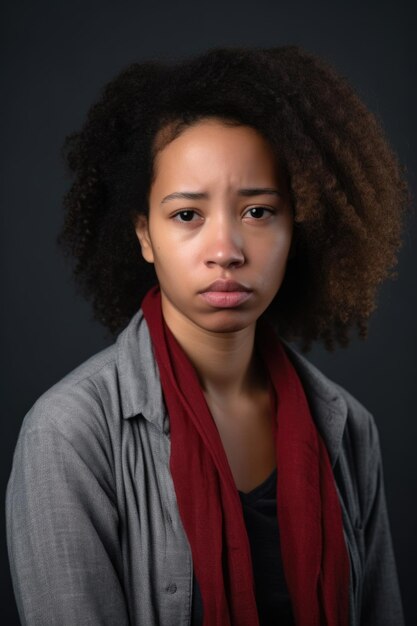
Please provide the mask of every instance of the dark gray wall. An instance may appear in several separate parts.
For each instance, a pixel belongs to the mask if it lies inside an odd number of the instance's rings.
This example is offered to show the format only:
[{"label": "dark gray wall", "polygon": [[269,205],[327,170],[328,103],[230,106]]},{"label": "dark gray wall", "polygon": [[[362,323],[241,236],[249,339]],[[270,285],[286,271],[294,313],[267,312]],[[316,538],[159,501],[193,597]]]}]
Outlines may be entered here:
[{"label": "dark gray wall", "polygon": [[[370,108],[384,120],[387,135],[408,171],[412,189],[416,188],[415,112],[417,108],[415,88],[416,26],[410,2],[310,2],[306,0],[240,2],[144,2],[100,0],[40,2],[6,0],[2,2],[1,37],[3,78],[1,104],[1,253],[2,257],[1,340],[1,397],[3,409],[0,421],[2,506],[16,438],[25,413],[40,394],[80,362],[109,343],[102,328],[91,320],[89,307],[77,297],[68,272],[54,243],[62,220],[61,198],[68,185],[59,153],[64,135],[77,128],[102,85],[129,62],[153,57],[178,58],[218,45],[280,45],[293,42],[325,57],[350,79]],[[328,375],[346,387],[374,413],[379,427],[384,463],[386,489],[395,549],[408,625],[417,623],[415,603],[416,521],[416,421],[413,401],[416,367],[416,219],[408,221],[404,247],[400,256],[399,279],[382,288],[378,310],[371,320],[369,339],[331,355],[317,348],[309,356]],[[12,626],[18,622],[10,580],[2,513],[0,553],[1,565],[1,622]]]}]

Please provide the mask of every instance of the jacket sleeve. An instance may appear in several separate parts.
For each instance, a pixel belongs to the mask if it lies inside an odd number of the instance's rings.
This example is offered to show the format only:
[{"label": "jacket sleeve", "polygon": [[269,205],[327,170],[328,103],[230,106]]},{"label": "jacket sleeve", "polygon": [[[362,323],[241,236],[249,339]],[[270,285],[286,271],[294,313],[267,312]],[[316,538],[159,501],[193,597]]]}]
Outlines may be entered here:
[{"label": "jacket sleeve", "polygon": [[107,478],[103,474],[102,450],[96,445],[81,440],[78,446],[52,426],[48,428],[27,429],[20,433],[14,454],[12,470],[6,492],[6,524],[8,552],[14,591],[21,622],[25,626],[94,626],[127,626],[129,622],[121,579],[121,557],[118,548],[117,512]]},{"label": "jacket sleeve", "polygon": [[374,421],[371,416],[370,427],[370,437],[367,510],[365,516],[363,526],[365,554],[363,591],[362,596],[361,626],[404,626],[404,619],[396,565],[393,548],[384,487],[383,469],[378,431]]}]

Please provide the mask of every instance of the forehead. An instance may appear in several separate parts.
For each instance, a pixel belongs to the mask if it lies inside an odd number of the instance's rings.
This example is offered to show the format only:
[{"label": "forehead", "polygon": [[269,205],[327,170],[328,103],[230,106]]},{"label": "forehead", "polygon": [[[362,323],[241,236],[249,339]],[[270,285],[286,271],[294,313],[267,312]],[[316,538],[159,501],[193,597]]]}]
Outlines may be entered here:
[{"label": "forehead", "polygon": [[187,126],[172,123],[161,128],[155,137],[154,150],[155,154],[154,163],[154,178],[158,174],[179,174],[184,167],[188,171],[201,169],[207,175],[218,168],[230,171],[235,171],[249,169],[255,176],[260,173],[276,175],[277,171],[277,159],[271,146],[268,141],[259,131],[252,127],[241,123],[229,123],[219,118],[204,118]]},{"label": "forehead", "polygon": [[176,139],[184,135],[190,135],[201,134],[201,130],[214,129],[225,132],[229,129],[239,129],[246,134],[250,134],[257,137],[262,140],[266,141],[258,130],[253,127],[236,120],[218,117],[213,115],[198,119],[189,123],[180,119],[171,121],[164,124],[156,133],[153,142],[153,152],[156,154],[161,151]]}]

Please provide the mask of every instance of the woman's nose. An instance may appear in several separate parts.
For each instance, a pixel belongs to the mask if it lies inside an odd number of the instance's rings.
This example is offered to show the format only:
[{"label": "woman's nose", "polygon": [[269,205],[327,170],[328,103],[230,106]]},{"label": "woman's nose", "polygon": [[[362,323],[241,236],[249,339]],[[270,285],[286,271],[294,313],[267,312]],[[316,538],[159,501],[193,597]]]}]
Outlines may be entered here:
[{"label": "woman's nose", "polygon": [[222,221],[206,231],[207,238],[205,254],[205,262],[207,266],[211,266],[218,265],[222,267],[238,267],[245,262],[245,257],[243,249],[243,240],[236,225],[229,221]]}]

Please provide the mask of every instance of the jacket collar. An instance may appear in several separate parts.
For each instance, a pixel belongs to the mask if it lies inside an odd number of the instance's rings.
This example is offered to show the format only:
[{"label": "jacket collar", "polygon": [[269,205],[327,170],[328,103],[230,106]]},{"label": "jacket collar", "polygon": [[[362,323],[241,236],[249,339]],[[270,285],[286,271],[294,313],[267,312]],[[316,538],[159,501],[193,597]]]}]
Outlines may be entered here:
[{"label": "jacket collar", "polygon": [[149,330],[141,308],[140,308],[130,321],[128,325],[119,335],[116,342],[117,358],[117,365],[119,374],[121,397],[122,415],[125,420],[140,414],[157,428],[165,433],[169,432],[169,426],[160,382],[159,371],[153,351]]},{"label": "jacket collar", "polygon": [[[158,369],[147,324],[140,308],[116,339],[117,363],[120,383],[122,414],[125,420],[140,414],[162,432],[169,434],[169,421],[163,397]],[[282,340],[284,347],[302,382],[314,421],[326,445],[331,463],[334,468],[340,449],[348,411],[346,402],[338,386],[330,380],[316,367],[286,342]]]},{"label": "jacket collar", "polygon": [[292,347],[285,340],[281,339],[285,349],[301,380],[313,418],[320,434],[323,438],[333,468],[336,463],[340,450],[348,412],[348,407],[341,387],[329,379],[315,366]]}]

